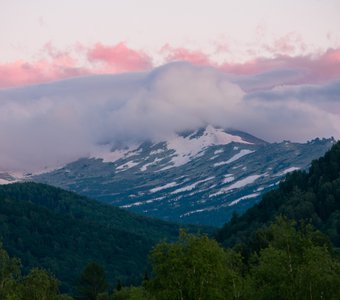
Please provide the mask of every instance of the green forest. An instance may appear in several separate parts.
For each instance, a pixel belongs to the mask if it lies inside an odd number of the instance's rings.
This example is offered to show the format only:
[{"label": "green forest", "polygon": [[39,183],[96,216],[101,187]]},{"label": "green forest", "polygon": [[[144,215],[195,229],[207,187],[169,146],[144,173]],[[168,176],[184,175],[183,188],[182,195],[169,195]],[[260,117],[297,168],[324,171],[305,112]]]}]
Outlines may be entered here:
[{"label": "green forest", "polygon": [[[61,282],[61,291],[71,292],[75,281],[84,266],[94,260],[103,265],[110,278],[114,278],[128,284],[135,284],[140,283],[147,268],[147,257],[149,252],[156,243],[164,239],[172,242],[178,237],[179,225],[136,215],[110,205],[101,203],[58,188],[36,183],[17,183],[9,185],[0,186],[0,238],[4,247],[11,256],[20,258],[23,268],[23,272],[27,273],[31,268],[43,268],[55,274]],[[196,226],[188,226],[187,230],[196,232],[202,229]]]},{"label": "green forest", "polygon": [[[297,228],[296,222],[280,217],[271,225],[261,231],[262,243],[247,259],[236,249],[223,248],[217,241],[204,235],[195,235],[181,231],[178,239],[175,243],[161,242],[150,252],[149,259],[152,268],[151,277],[146,272],[142,286],[125,287],[119,282],[115,287],[111,287],[104,270],[101,266],[94,262],[87,265],[79,276],[75,287],[74,294],[75,299],[101,300],[120,299],[180,299],[196,300],[202,299],[340,299],[340,262],[339,255],[333,249],[327,237],[309,225]],[[32,269],[26,276],[22,276],[20,270],[20,263],[18,259],[9,257],[5,250],[0,249],[0,299],[25,299],[30,300],[53,299],[74,299],[59,293],[57,279],[46,271],[41,269]]]},{"label": "green forest", "polygon": [[340,299],[340,143],[336,143],[321,159],[313,161],[308,172],[298,171],[291,173],[282,181],[277,189],[265,194],[259,203],[242,215],[234,214],[231,220],[217,232],[210,228],[189,227],[182,229],[177,225],[137,216],[62,190],[32,183],[17,184],[0,187],[0,229],[3,246],[0,251],[0,299],[108,299],[180,299]]}]

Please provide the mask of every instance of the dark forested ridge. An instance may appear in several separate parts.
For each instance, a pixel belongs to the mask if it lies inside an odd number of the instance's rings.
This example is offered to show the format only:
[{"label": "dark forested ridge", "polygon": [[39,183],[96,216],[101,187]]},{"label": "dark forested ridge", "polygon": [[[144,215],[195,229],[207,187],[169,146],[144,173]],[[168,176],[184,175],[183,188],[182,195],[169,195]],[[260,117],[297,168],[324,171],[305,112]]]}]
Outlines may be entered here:
[{"label": "dark forested ridge", "polygon": [[311,166],[308,172],[302,171],[296,171],[288,175],[285,180],[280,183],[279,188],[264,195],[262,201],[257,204],[241,216],[234,215],[231,221],[224,226],[218,233],[217,238],[219,242],[226,246],[233,246],[237,244],[249,244],[252,239],[254,242],[256,231],[263,226],[272,222],[277,216],[282,215],[300,222],[307,222],[312,224],[323,232],[328,235],[332,242],[336,247],[340,247],[340,142],[338,142],[322,157],[312,162]]},{"label": "dark forested ridge", "polygon": [[[67,290],[74,285],[74,281],[88,262],[95,261],[104,266],[109,278],[128,283],[139,282],[146,268],[148,251],[161,239],[174,240],[178,235],[179,229],[178,225],[139,216],[109,205],[102,204],[76,194],[42,184],[30,183],[18,183],[9,185],[0,186],[0,237],[4,247],[10,255],[20,258],[25,271],[33,267],[42,267],[52,272],[62,283],[62,289]],[[199,227],[191,227],[195,232]]]}]

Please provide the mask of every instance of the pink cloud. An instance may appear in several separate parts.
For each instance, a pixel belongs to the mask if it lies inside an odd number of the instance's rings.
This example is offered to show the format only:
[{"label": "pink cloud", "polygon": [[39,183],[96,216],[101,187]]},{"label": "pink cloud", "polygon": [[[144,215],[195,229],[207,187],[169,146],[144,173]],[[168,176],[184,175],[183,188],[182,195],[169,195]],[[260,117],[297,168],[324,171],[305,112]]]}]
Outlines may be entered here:
[{"label": "pink cloud", "polygon": [[[153,69],[152,58],[142,51],[132,49],[121,43],[109,46],[98,43],[93,46],[87,47],[77,44],[71,47],[70,51],[61,51],[55,48],[51,43],[47,43],[42,50],[43,58],[30,62],[20,60],[12,62],[0,64],[0,88],[6,88],[46,82],[91,74],[114,73],[142,71]],[[165,63],[181,60],[195,64],[215,67],[225,72],[238,75],[253,75],[276,70],[298,70],[301,75],[293,78],[289,84],[316,83],[340,79],[340,49],[329,49],[325,52],[315,56],[307,55],[294,56],[290,53],[296,50],[293,45],[295,40],[297,47],[303,47],[299,43],[299,36],[292,34],[277,40],[270,50],[273,54],[274,58],[255,58],[243,63],[217,63],[204,52],[197,50],[191,50],[181,47],[173,47],[167,44],[162,47],[159,53]],[[227,52],[228,48],[216,49],[220,54]],[[277,81],[279,85],[280,78]]]},{"label": "pink cloud", "polygon": [[98,42],[94,47],[88,50],[87,57],[90,62],[99,62],[103,64],[101,71],[107,73],[142,71],[147,70],[152,68],[152,60],[148,55],[141,51],[137,51],[127,47],[124,43],[120,43],[114,46],[106,46]]},{"label": "pink cloud", "polygon": [[17,61],[0,65],[0,88],[4,88],[20,86],[46,82],[74,77],[89,74],[88,70],[76,67],[72,62],[71,58],[67,58],[65,56],[55,61],[41,60],[30,63],[23,61]]},{"label": "pink cloud", "polygon": [[[92,74],[115,73],[139,71],[147,70],[152,68],[151,58],[142,52],[128,48],[124,43],[120,43],[114,46],[105,46],[99,43],[89,48],[77,44],[73,47],[75,51],[80,57],[85,55],[85,62],[87,67],[81,66],[78,60],[73,57],[69,52],[56,49],[51,43],[47,43],[42,50],[42,54],[48,58],[28,62],[20,60],[12,62],[0,64],[0,88],[14,87],[47,82],[51,81]],[[97,61],[101,64],[98,67]]]},{"label": "pink cloud", "polygon": [[235,74],[251,75],[274,70],[285,69],[285,70],[290,69],[294,70],[299,69],[304,72],[304,76],[298,83],[314,83],[337,79],[340,78],[340,49],[329,49],[324,53],[316,57],[308,56],[296,56],[294,57],[286,55],[285,56],[281,55],[274,58],[260,58],[251,60],[241,64],[235,64],[225,63],[219,66],[221,70]]},{"label": "pink cloud", "polygon": [[321,81],[339,78],[340,76],[340,49],[330,49],[322,55],[321,55],[319,59],[316,59],[308,61],[304,61],[304,66],[308,68],[309,67],[311,71],[309,76],[309,79],[315,80],[316,82]]},{"label": "pink cloud", "polygon": [[175,48],[169,45],[170,44],[165,44],[160,50],[161,54],[165,55],[164,59],[167,62],[182,61],[186,61],[194,64],[203,65],[213,65],[213,62],[209,59],[208,55],[207,55],[200,51],[194,50],[189,50],[185,48]]}]

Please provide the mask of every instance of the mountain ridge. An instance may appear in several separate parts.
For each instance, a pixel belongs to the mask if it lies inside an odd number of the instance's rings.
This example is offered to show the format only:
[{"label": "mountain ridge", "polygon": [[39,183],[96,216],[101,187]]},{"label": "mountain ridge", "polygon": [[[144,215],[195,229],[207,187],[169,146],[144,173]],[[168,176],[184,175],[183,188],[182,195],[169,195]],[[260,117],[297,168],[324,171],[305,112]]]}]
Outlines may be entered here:
[{"label": "mountain ridge", "polygon": [[305,143],[293,143],[286,141],[279,143],[268,143],[249,134],[234,130],[226,130],[208,125],[207,127],[179,134],[162,142],[146,142],[133,147],[112,151],[99,155],[80,159],[54,171],[29,178],[34,181],[50,184],[140,213],[170,221],[218,226],[224,224],[231,216],[234,211],[242,212],[253,205],[260,199],[262,194],[276,186],[286,173],[299,169],[306,169],[311,161],[323,155],[334,143],[334,139],[318,139]]}]

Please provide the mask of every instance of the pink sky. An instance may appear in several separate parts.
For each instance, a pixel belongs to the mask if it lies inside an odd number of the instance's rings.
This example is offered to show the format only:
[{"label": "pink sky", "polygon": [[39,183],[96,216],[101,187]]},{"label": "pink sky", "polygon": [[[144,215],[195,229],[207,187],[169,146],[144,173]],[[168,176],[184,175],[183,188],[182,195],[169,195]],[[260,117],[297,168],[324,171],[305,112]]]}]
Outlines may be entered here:
[{"label": "pink sky", "polygon": [[[47,82],[86,75],[146,71],[158,66],[152,56],[141,50],[129,47],[123,42],[113,45],[108,45],[97,43],[90,47],[75,45],[71,51],[65,51],[57,49],[51,43],[47,43],[43,50],[45,57],[31,61],[19,60],[0,64],[0,88],[8,88]],[[340,79],[340,48],[327,50],[316,54],[302,55],[295,55],[289,54],[296,49],[289,41],[282,39],[271,47],[272,57],[255,57],[247,61],[238,63],[225,61],[217,62],[210,55],[198,50],[193,50],[182,47],[174,47],[166,43],[158,52],[165,64],[177,61],[186,61],[194,64],[214,67],[224,72],[239,75],[252,75],[275,70],[301,70],[305,75],[290,84],[316,83]],[[217,51],[221,54],[228,49],[221,48]]]},{"label": "pink sky", "polygon": [[305,75],[300,82],[317,82],[336,79],[339,75],[340,23],[340,0],[260,0],[256,1],[242,0],[212,0],[208,1],[186,0],[159,1],[155,0],[96,1],[70,0],[49,1],[37,0],[24,1],[18,0],[2,0],[0,12],[0,89],[47,82],[74,77],[94,74],[148,71],[164,64],[176,61],[187,61],[194,64],[211,66],[227,72],[246,75],[279,69],[303,69]]}]

